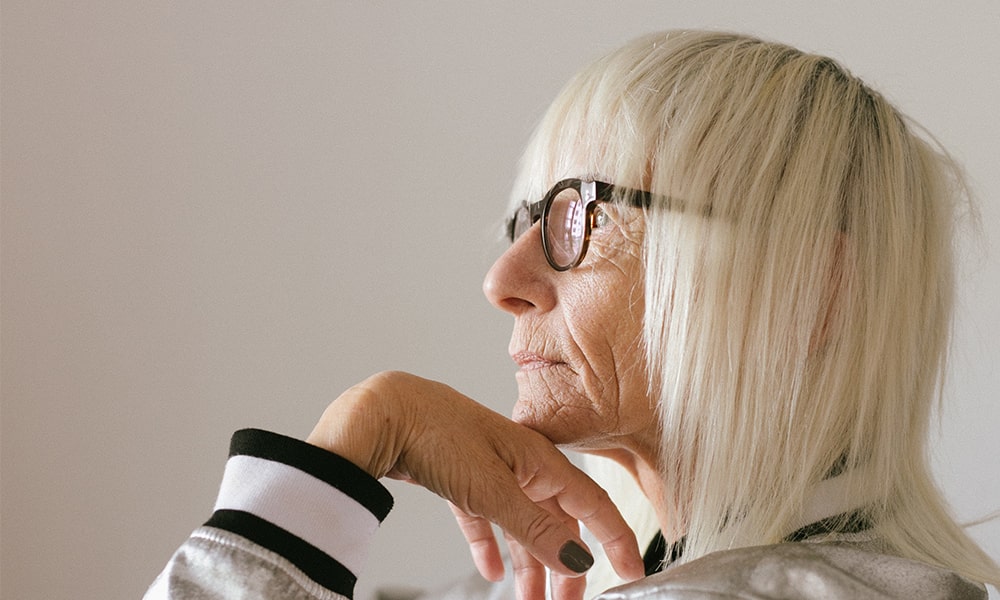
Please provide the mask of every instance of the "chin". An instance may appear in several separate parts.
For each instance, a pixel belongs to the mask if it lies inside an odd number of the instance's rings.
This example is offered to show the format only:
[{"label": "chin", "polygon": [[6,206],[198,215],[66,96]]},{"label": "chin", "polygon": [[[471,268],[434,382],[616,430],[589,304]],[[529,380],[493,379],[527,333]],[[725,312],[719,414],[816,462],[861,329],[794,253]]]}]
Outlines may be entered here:
[{"label": "chin", "polygon": [[563,423],[553,417],[553,413],[547,410],[541,410],[531,402],[526,402],[519,399],[512,410],[512,420],[517,423],[535,431],[543,435],[555,444],[563,444],[572,443],[572,438]]},{"label": "chin", "polygon": [[541,407],[532,402],[519,399],[513,409],[511,418],[515,422],[541,434],[560,447],[578,449],[591,448],[600,446],[595,438],[600,437],[593,428],[586,427],[584,422],[568,423],[567,417],[571,411],[565,408],[560,409],[549,405]]}]

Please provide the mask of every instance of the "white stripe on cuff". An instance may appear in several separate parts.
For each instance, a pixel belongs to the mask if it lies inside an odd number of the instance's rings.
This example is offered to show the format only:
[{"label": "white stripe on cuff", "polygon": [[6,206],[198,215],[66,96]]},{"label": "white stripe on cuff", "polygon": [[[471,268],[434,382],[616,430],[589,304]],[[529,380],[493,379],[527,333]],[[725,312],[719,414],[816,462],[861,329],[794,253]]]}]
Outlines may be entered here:
[{"label": "white stripe on cuff", "polygon": [[379,526],[378,520],[367,508],[331,485],[309,474],[282,463],[245,455],[229,457],[214,510],[227,509],[249,512],[291,533],[323,551],[357,575],[366,558],[370,540]]}]

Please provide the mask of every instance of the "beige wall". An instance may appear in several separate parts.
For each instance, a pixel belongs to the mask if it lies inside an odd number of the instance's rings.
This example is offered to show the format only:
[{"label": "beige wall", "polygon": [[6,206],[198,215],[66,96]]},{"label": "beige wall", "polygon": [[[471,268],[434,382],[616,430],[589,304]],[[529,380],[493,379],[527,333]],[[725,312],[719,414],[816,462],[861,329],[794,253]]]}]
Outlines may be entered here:
[{"label": "beige wall", "polygon": [[[952,383],[934,464],[957,513],[966,520],[1000,507],[998,374],[1000,353],[1000,172],[999,3],[980,2],[550,2],[528,9],[528,2],[45,2],[4,0],[2,8],[2,530],[2,598],[137,598],[187,532],[209,515],[232,429],[256,425],[302,437],[336,393],[373,371],[397,367],[440,379],[506,413],[515,392],[505,346],[510,322],[481,298],[480,279],[501,247],[490,242],[523,143],[544,106],[571,73],[598,53],[650,29],[684,26],[734,27],[834,55],[875,84],[932,131],[966,163],[982,202],[986,244],[967,245]],[[374,582],[431,585],[468,570],[471,564],[443,503],[423,491],[393,484],[399,503],[378,541],[362,591]],[[1000,523],[973,530],[994,556],[1000,557]]]}]

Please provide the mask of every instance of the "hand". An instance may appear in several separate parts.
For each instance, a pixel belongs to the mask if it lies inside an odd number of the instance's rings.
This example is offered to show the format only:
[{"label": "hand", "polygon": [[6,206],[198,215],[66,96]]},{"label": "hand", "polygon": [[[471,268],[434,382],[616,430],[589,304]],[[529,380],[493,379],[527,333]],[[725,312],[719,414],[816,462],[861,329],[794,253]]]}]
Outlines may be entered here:
[{"label": "hand", "polygon": [[[504,566],[490,523],[481,517],[470,516],[455,505],[450,505],[469,544],[476,565],[483,577],[492,581],[499,581],[504,575]],[[546,576],[545,565],[529,552],[527,548],[517,540],[505,534],[511,558],[515,579],[517,597],[521,599],[544,598]],[[585,593],[587,584],[586,578],[577,575],[569,576],[553,571],[551,575],[551,597],[555,600],[580,600]],[[631,580],[641,577],[642,571],[626,573],[616,565],[616,569],[622,577]],[[577,520],[570,518],[564,523],[575,532],[578,527]],[[546,506],[552,513],[566,515],[559,507]],[[604,543],[605,551],[610,553],[610,543]],[[626,555],[630,553],[627,546],[624,550]]]},{"label": "hand", "polygon": [[546,437],[509,420],[442,384],[403,373],[380,373],[349,389],[328,407],[307,441],[343,456],[376,477],[386,476],[412,480],[450,501],[456,507],[478,570],[489,580],[499,580],[504,572],[490,523],[498,524],[510,541],[519,598],[543,598],[545,583],[543,565],[553,571],[559,599],[581,598],[584,581],[579,577],[593,562],[579,534],[577,522],[582,522],[600,541],[617,572],[628,580],[640,578],[644,572],[636,538],[604,491],[564,457]]}]

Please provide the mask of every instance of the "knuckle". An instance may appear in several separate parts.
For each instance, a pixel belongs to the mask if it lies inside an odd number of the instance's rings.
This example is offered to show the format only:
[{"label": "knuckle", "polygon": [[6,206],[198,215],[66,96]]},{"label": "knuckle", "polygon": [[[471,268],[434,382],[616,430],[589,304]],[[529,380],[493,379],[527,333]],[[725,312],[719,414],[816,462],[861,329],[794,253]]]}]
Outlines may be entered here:
[{"label": "knuckle", "polygon": [[365,382],[366,383],[377,385],[379,384],[390,385],[397,384],[408,377],[409,375],[401,371],[388,370],[376,373],[370,376]]},{"label": "knuckle", "polygon": [[515,576],[522,576],[527,574],[536,572],[539,568],[539,565],[531,561],[516,561],[512,566],[512,570]]},{"label": "knuckle", "polygon": [[525,527],[523,535],[526,542],[530,544],[537,544],[542,540],[558,532],[563,527],[556,519],[546,512],[539,510],[536,514],[529,519]]},{"label": "knuckle", "polygon": [[578,515],[578,519],[585,522],[596,520],[606,513],[605,505],[602,499],[597,499],[601,501],[591,510]]}]

